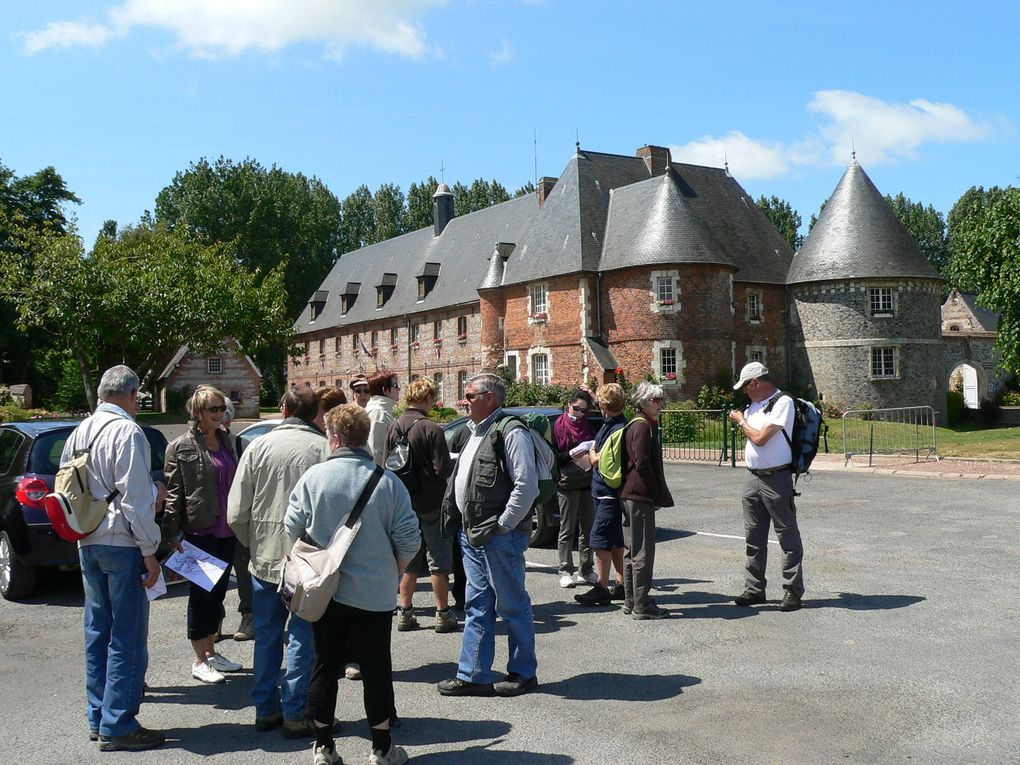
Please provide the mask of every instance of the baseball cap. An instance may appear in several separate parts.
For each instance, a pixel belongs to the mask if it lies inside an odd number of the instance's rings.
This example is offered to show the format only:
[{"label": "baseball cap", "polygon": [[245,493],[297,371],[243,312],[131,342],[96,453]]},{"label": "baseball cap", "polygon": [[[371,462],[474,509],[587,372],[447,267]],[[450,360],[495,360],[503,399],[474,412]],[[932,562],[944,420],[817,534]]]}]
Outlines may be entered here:
[{"label": "baseball cap", "polygon": [[734,391],[743,388],[750,380],[769,374],[769,369],[759,362],[750,362],[744,366],[741,370],[739,378],[737,382],[733,387]]},{"label": "baseball cap", "polygon": [[356,390],[356,386],[363,386],[368,387],[368,381],[365,375],[361,374],[353,376],[349,384],[351,391]]}]

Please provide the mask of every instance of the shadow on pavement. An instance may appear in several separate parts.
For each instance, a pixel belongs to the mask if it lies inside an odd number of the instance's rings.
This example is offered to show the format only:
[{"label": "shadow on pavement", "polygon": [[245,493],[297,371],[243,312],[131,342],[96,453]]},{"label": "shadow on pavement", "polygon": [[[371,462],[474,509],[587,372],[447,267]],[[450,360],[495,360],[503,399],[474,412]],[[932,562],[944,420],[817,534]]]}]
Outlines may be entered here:
[{"label": "shadow on pavement", "polygon": [[[577,621],[562,618],[564,614],[576,615],[579,607],[573,601],[573,590],[564,591],[570,594],[570,603],[563,601],[554,601],[533,606],[533,612],[536,634],[543,634],[556,632],[565,627],[576,626]],[[506,634],[505,624],[501,619],[497,624],[497,634]]]},{"label": "shadow on pavement", "polygon": [[488,765],[570,765],[576,761],[568,755],[490,749],[486,746],[475,746],[459,751],[430,753],[420,755],[412,753],[412,760],[417,765],[475,765],[482,761]]},{"label": "shadow on pavement", "polygon": [[843,608],[851,610],[887,610],[907,607],[926,600],[923,596],[897,595],[866,595],[855,593],[836,593],[836,597],[830,598],[812,598],[809,594],[805,596],[802,604],[804,608]]},{"label": "shadow on pavement", "polygon": [[[441,681],[455,676],[458,666],[455,661],[447,662],[433,663],[409,669],[393,670],[392,677],[394,682],[423,683],[431,685],[437,684]],[[460,640],[451,649],[452,655],[459,655],[460,649]],[[434,692],[438,695],[438,691],[433,688]]]},{"label": "shadow on pavement", "polygon": [[[504,721],[486,720],[465,720],[425,717],[427,718],[402,718],[401,727],[394,732],[394,738],[400,745],[421,746],[479,740],[491,740],[507,735],[512,729],[511,724]],[[419,757],[414,757],[416,763]]]},{"label": "shadow on pavement", "polygon": [[700,684],[701,678],[684,675],[648,675],[624,673],[596,672],[578,675],[572,678],[548,684],[540,684],[536,692],[559,696],[568,700],[590,701],[595,700],[634,701],[656,701],[671,698],[681,694],[684,688]]},{"label": "shadow on pavement", "polygon": [[686,530],[667,527],[656,527],[655,538],[656,542],[663,542],[695,536],[696,532]]}]

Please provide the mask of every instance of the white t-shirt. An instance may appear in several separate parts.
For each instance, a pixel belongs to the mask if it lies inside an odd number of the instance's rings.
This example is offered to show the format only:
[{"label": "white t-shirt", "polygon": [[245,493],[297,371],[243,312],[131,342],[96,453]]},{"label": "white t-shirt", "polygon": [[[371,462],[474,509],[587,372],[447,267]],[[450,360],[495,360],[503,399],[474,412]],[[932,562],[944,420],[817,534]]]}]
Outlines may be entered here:
[{"label": "white t-shirt", "polygon": [[[768,470],[769,469],[788,466],[792,462],[791,448],[781,432],[777,431],[763,446],[757,446],[748,440],[745,447],[745,462],[748,468]],[[744,414],[751,428],[761,429],[770,423],[780,425],[792,440],[794,417],[795,413],[792,399],[788,395],[778,398],[768,415],[762,411],[779,393],[778,389],[771,397],[759,402],[753,402]]]}]

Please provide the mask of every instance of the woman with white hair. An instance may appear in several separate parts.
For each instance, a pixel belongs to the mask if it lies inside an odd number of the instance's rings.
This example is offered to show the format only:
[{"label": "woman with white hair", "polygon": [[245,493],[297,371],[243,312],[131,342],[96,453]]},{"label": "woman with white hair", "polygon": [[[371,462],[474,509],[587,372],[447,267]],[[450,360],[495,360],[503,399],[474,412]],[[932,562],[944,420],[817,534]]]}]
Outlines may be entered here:
[{"label": "woman with white hair", "polygon": [[625,481],[620,492],[624,514],[624,579],[625,595],[623,612],[639,620],[667,618],[670,613],[656,604],[649,594],[653,575],[655,544],[655,512],[662,507],[673,507],[673,501],[665,480],[658,424],[659,417],[664,407],[664,393],[661,386],[648,382],[641,382],[630,399],[638,415],[625,434],[626,453],[625,468]]}]

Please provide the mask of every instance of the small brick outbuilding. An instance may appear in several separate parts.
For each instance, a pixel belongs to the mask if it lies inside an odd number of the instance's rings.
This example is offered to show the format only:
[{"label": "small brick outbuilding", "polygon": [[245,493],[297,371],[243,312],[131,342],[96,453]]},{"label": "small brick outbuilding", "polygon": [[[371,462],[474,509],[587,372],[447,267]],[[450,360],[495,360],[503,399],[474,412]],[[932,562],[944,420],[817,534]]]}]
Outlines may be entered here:
[{"label": "small brick outbuilding", "polygon": [[181,346],[156,380],[156,400],[161,411],[167,411],[174,392],[192,391],[200,385],[210,385],[220,390],[235,403],[235,418],[258,418],[262,374],[252,359],[241,351],[234,340],[227,340],[219,353],[212,355],[190,354],[188,345]]}]

